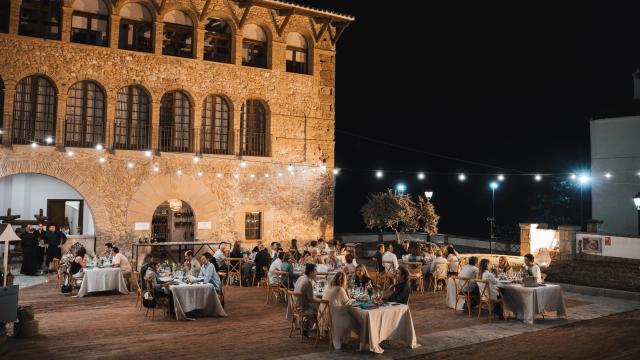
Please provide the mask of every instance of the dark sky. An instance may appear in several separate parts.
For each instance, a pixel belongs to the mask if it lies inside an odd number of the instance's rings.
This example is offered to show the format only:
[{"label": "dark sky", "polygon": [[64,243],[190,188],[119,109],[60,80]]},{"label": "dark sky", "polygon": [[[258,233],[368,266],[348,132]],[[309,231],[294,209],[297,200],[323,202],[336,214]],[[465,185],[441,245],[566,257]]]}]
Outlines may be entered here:
[{"label": "dark sky", "polygon": [[[498,173],[565,173],[589,168],[589,117],[633,113],[631,73],[640,65],[640,7],[629,2],[500,2],[428,2],[419,9],[412,4],[424,2],[392,2],[317,0],[297,2],[355,15],[356,19],[344,33],[337,48],[336,164],[343,169],[337,181],[335,218],[336,232],[364,231],[360,210],[369,192],[382,191],[402,180],[414,196],[429,188],[435,192],[434,202],[441,217],[440,232],[464,235],[489,236],[486,218],[491,212],[491,192],[487,183]],[[517,230],[517,222],[548,221],[532,212],[527,205],[538,195],[547,192],[553,180],[563,177],[548,177],[536,184],[530,176],[508,176],[496,194],[496,217],[499,224]],[[414,173],[387,172],[381,181],[366,170],[379,168],[385,170],[426,171],[426,181],[417,181]],[[513,170],[502,170],[429,156],[420,151],[486,163]],[[572,213],[579,213],[579,192],[573,191]],[[408,147],[409,151],[359,137],[353,134]],[[469,174],[465,184],[455,180],[457,171]]]}]

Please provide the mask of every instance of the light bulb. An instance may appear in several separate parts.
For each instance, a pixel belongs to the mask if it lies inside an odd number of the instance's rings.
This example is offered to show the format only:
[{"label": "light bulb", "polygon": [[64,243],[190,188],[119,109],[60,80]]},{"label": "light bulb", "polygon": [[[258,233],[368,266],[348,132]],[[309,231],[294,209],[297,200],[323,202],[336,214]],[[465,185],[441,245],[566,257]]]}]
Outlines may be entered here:
[{"label": "light bulb", "polygon": [[458,180],[461,181],[465,181],[466,179],[466,175],[463,173],[462,173],[458,175]]},{"label": "light bulb", "polygon": [[424,180],[425,178],[425,174],[424,172],[420,172],[419,174],[418,172],[417,178],[420,180]]},{"label": "light bulb", "polygon": [[377,170],[375,174],[376,178],[382,178],[384,174],[383,173],[381,170]]}]

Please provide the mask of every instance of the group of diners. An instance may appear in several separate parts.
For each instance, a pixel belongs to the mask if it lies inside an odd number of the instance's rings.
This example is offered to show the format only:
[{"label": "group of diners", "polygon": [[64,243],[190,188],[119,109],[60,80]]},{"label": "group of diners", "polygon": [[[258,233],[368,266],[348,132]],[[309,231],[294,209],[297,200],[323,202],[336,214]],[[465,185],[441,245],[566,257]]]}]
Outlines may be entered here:
[{"label": "group of diners", "polygon": [[[131,287],[131,280],[132,266],[130,260],[125,255],[120,252],[119,248],[111,243],[106,243],[103,247],[102,252],[98,255],[106,260],[106,265],[115,268],[120,268],[121,272],[130,289]],[[78,247],[73,254],[73,259],[69,265],[69,273],[74,280],[81,280],[84,276],[89,264],[86,247]]]}]

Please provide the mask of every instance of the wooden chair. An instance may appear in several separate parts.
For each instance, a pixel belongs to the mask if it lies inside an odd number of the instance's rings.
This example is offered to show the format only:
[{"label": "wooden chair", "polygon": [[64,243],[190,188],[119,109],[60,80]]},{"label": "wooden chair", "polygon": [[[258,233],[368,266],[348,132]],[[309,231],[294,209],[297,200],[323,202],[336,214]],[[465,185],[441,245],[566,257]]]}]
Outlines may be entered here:
[{"label": "wooden chair", "polygon": [[56,271],[57,276],[56,279],[56,286],[59,288],[62,284],[63,277],[64,275],[61,270],[60,267],[60,259],[56,258],[53,258],[51,267]]},{"label": "wooden chair", "polygon": [[444,288],[446,289],[448,285],[448,262],[441,261],[443,262],[433,262],[434,267],[434,271],[431,277],[431,284],[433,288],[433,292],[435,293],[437,289],[437,284],[439,280],[444,280]]},{"label": "wooden chair", "polygon": [[316,280],[327,280],[328,282],[328,272],[317,272],[316,276]]},{"label": "wooden chair", "polygon": [[266,285],[267,292],[266,293],[266,304],[269,304],[269,302],[272,296],[276,296],[276,304],[277,302],[277,297],[279,293],[280,293],[280,280],[276,278],[276,282],[273,283],[272,284],[268,277],[266,283]]},{"label": "wooden chair", "polygon": [[[266,286],[268,282],[268,268],[265,266],[263,266],[262,269],[262,275],[260,279],[256,279],[258,280],[258,287],[260,287],[262,285]],[[257,273],[257,269],[255,269],[253,276],[253,284],[255,284]]]},{"label": "wooden chair", "polygon": [[492,320],[493,310],[495,303],[503,303],[503,299],[492,300],[491,293],[491,287],[489,282],[485,280],[476,280],[480,296],[480,302],[478,306],[478,319],[480,319],[483,304],[486,304],[489,315],[489,322],[493,321]]},{"label": "wooden chair", "polygon": [[296,329],[296,323],[299,330],[299,334],[301,338],[301,343],[304,338],[303,334],[305,317],[301,301],[302,293],[290,291],[292,290],[287,290],[290,305],[291,317],[291,325],[289,338],[290,338]]},{"label": "wooden chair", "polygon": [[151,297],[152,298],[148,300],[156,299],[156,306],[153,308],[147,308],[145,315],[145,318],[148,317],[149,311],[150,309],[152,312],[152,322],[155,318],[155,309],[158,308],[163,308],[165,312],[165,317],[168,311],[168,299],[165,297],[156,297],[153,293],[153,287],[151,279],[145,279],[146,287]]},{"label": "wooden chair", "polygon": [[278,286],[276,297],[276,301],[279,297],[285,304],[288,301],[287,292],[290,288],[290,274],[285,271],[275,271],[275,274],[279,277]]},{"label": "wooden chair", "polygon": [[333,350],[332,327],[332,320],[331,313],[330,304],[328,300],[320,300],[320,303],[318,307],[317,322],[317,326],[318,330],[317,332],[316,345],[325,332],[329,343],[329,351]]},{"label": "wooden chair", "polygon": [[453,276],[452,279],[454,280],[456,299],[455,298],[454,314],[457,309],[457,304],[460,299],[465,299],[465,303],[468,311],[469,317],[471,316],[471,300],[470,287],[472,279],[463,277]]},{"label": "wooden chair", "polygon": [[142,287],[140,283],[140,273],[137,271],[133,271],[131,274],[131,286],[133,287],[135,283],[136,293],[136,299],[135,308],[138,308],[138,303],[140,303],[140,309],[142,306]]},{"label": "wooden chair", "polygon": [[421,294],[424,294],[424,276],[422,272],[422,262],[406,262],[408,273],[409,271],[409,281],[413,280],[416,281],[417,286],[418,290]]},{"label": "wooden chair", "polygon": [[397,271],[397,270],[393,261],[383,261],[383,267],[385,271],[387,279],[383,285],[383,289],[387,289],[392,286],[395,282],[395,275]]},{"label": "wooden chair", "polygon": [[236,275],[239,279],[240,287],[242,287],[242,266],[243,258],[225,258],[225,262],[227,266],[227,285],[231,285],[232,278]]}]

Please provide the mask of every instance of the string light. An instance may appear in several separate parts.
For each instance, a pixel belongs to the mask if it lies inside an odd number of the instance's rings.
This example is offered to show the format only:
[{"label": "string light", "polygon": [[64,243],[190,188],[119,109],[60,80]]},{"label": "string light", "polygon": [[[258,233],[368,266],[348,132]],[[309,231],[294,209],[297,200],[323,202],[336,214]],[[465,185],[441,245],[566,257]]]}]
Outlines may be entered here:
[{"label": "string light", "polygon": [[128,162],[127,167],[128,165],[129,170],[130,169],[134,168],[135,164],[132,162]]},{"label": "string light", "polygon": [[157,171],[158,173],[160,169],[159,166],[157,166],[157,165],[153,167],[153,171],[157,173]]},{"label": "string light", "polygon": [[293,171],[289,171],[289,174],[292,176],[296,175],[295,174],[295,172]]},{"label": "string light", "polygon": [[417,174],[417,178],[420,180],[424,180],[425,178],[425,174],[424,172],[420,172]]},{"label": "string light", "polygon": [[277,175],[278,177],[282,177],[284,175],[280,172],[278,172]]},{"label": "string light", "polygon": [[490,187],[492,190],[496,190],[498,187],[499,186],[497,182],[495,181],[493,181],[490,183]]},{"label": "string light", "polygon": [[50,144],[53,143],[53,138],[51,136],[47,136],[45,140],[46,144]]},{"label": "string light", "polygon": [[503,174],[499,174],[497,177],[497,180],[501,182],[503,182],[505,180],[505,176]]},{"label": "string light", "polygon": [[181,176],[182,174],[182,170],[178,169],[176,172],[176,175]]},{"label": "string light", "polygon": [[68,150],[67,152],[67,156],[71,157],[74,156],[74,152],[72,150]]},{"label": "string light", "polygon": [[458,180],[463,182],[464,181],[466,180],[466,175],[464,173],[460,173],[458,176]]},{"label": "string light", "polygon": [[218,173],[215,175],[219,178],[222,178],[223,176],[223,174],[222,173]]},{"label": "string light", "polygon": [[106,162],[106,158],[101,156],[100,158],[99,156],[99,162],[104,164]]},{"label": "string light", "polygon": [[243,159],[240,163],[240,167],[243,168],[245,168],[247,166],[247,162],[244,160]]},{"label": "string light", "polygon": [[287,168],[287,169],[289,172],[293,172],[293,168],[294,169],[292,165],[289,165]]},{"label": "string light", "polygon": [[239,175],[238,174],[234,174],[233,176],[235,179],[239,179]]},{"label": "string light", "polygon": [[581,184],[586,184],[590,182],[590,177],[586,174],[581,174],[578,179],[578,180],[580,183]]},{"label": "string light", "polygon": [[376,178],[380,179],[381,178],[384,176],[383,171],[379,170],[377,170],[375,174]]},{"label": "string light", "polygon": [[606,179],[610,179],[612,176],[613,175],[609,172],[608,172],[604,174],[604,176]]},{"label": "string light", "polygon": [[200,157],[196,155],[193,157],[193,163],[198,163],[200,161]]},{"label": "string light", "polygon": [[37,148],[38,146],[39,145],[35,142],[32,142],[31,145],[32,148]]},{"label": "string light", "polygon": [[250,174],[250,178],[253,178],[251,179],[255,178],[255,174]]},{"label": "string light", "polygon": [[320,166],[320,171],[325,172],[327,168],[327,166],[323,164],[323,165]]},{"label": "string light", "polygon": [[538,182],[542,180],[542,176],[539,174],[537,174],[534,176],[534,180]]},{"label": "string light", "polygon": [[570,179],[572,180],[576,180],[577,178],[576,174],[572,174],[574,173],[570,174]]},{"label": "string light", "polygon": [[266,173],[265,172],[264,177],[268,178],[270,176],[268,175],[270,174]]},{"label": "string light", "polygon": [[333,175],[339,175],[340,173],[340,168],[334,168],[333,171]]},{"label": "string light", "polygon": [[203,172],[202,171],[198,171],[197,174],[198,177],[202,177],[203,176]]},{"label": "string light", "polygon": [[144,154],[145,154],[146,157],[151,157],[152,155],[152,151],[150,150],[146,150]]},{"label": "string light", "polygon": [[96,145],[95,148],[98,151],[104,150],[102,149],[104,148],[102,144],[101,145],[100,143]]}]

